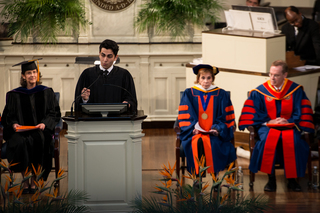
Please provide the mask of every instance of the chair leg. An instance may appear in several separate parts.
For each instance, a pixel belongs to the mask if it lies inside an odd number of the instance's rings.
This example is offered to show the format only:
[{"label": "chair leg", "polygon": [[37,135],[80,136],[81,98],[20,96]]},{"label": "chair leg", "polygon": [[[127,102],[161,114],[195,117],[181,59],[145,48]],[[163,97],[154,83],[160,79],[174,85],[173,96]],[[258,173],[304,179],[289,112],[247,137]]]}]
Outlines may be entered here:
[{"label": "chair leg", "polygon": [[[253,152],[255,145],[255,137],[256,133],[254,128],[253,126],[249,126],[248,129],[250,133],[249,136],[249,141],[250,157],[250,162],[253,154]],[[253,184],[255,180],[255,174],[253,172],[249,171],[250,175],[250,181],[249,185],[252,190],[253,188]]]},{"label": "chair leg", "polygon": [[253,187],[253,184],[255,180],[255,173],[254,173],[250,171],[250,181],[249,186],[252,187]]},{"label": "chair leg", "polygon": [[[237,167],[236,162],[237,164],[237,160],[235,160],[233,165],[232,170]],[[236,181],[236,172],[232,173],[235,174],[233,176],[233,180]]]},{"label": "chair leg", "polygon": [[[186,157],[182,158],[181,171],[182,169],[182,178],[184,178],[186,166],[185,161],[186,158],[184,158]],[[184,181],[183,180],[183,182],[184,182]]]},{"label": "chair leg", "polygon": [[308,174],[309,182],[308,180],[308,185],[311,186],[312,184],[312,167],[311,154],[311,150],[309,147],[309,155],[307,164]]},{"label": "chair leg", "polygon": [[[0,183],[1,185],[1,180],[2,172],[2,168],[0,168]],[[2,158],[1,161],[3,161]]]},{"label": "chair leg", "polygon": [[180,146],[179,149],[177,146],[176,148],[176,171],[178,179],[180,178]]},{"label": "chair leg", "polygon": [[[319,153],[318,160],[319,164],[318,165],[318,176],[319,180],[318,178],[318,183],[320,183],[320,139],[318,139],[318,155]],[[320,186],[319,187],[320,189]]]},{"label": "chair leg", "polygon": [[[59,147],[58,147],[54,149],[54,155],[55,171],[55,175],[57,179],[58,175],[60,168],[60,161],[59,159],[60,155],[59,151]],[[59,186],[59,180],[55,183],[55,187]]]},{"label": "chair leg", "polygon": [[[59,155],[59,151],[57,148],[54,152],[56,153],[54,153],[55,157],[54,155],[55,161],[55,170],[56,178],[58,177],[58,173],[60,169]],[[55,183],[55,187],[59,186],[59,180]]]}]

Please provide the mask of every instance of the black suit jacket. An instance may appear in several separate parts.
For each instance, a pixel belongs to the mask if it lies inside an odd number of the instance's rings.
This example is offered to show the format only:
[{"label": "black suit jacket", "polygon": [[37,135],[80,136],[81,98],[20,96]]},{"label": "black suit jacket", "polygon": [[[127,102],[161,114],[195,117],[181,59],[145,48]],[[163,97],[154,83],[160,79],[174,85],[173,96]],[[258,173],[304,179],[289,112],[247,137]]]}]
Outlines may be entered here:
[{"label": "black suit jacket", "polygon": [[298,29],[298,34],[299,35],[295,36],[295,31],[293,26],[287,23],[282,27],[282,34],[285,34],[286,38],[286,51],[294,51],[295,55],[299,55],[302,60],[306,60],[306,64],[316,65],[320,65],[320,32],[318,23],[310,19],[304,17],[302,27]]}]

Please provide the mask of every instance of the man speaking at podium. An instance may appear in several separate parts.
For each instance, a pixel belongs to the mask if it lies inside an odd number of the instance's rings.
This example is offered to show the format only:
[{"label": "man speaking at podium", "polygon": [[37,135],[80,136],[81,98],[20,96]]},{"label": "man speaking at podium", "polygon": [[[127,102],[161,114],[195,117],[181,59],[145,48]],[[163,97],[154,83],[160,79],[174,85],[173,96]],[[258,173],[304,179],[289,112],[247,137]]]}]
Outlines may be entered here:
[{"label": "man speaking at podium", "polygon": [[134,82],[132,77],[128,70],[124,69],[120,67],[114,66],[114,62],[117,60],[118,56],[119,47],[115,41],[109,40],[108,39],[103,41],[100,45],[99,49],[99,53],[100,65],[96,65],[96,66],[85,69],[80,76],[79,80],[78,80],[75,92],[75,107],[76,111],[81,111],[80,104],[83,103],[128,103],[129,108],[129,112],[136,114],[137,108],[137,102]]}]

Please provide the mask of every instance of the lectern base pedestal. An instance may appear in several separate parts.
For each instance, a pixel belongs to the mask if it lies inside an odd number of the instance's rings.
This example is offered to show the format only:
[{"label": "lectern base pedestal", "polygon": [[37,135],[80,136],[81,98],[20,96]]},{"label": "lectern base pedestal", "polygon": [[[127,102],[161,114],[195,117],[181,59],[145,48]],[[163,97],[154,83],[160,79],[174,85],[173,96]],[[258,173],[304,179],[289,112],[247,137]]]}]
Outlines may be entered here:
[{"label": "lectern base pedestal", "polygon": [[131,204],[135,197],[142,194],[142,174],[141,139],[144,135],[141,131],[141,123],[146,116],[127,120],[110,120],[107,118],[100,118],[103,120],[91,121],[77,121],[70,119],[64,119],[68,125],[68,134],[64,136],[68,139],[68,189],[86,191],[89,195],[89,200],[83,204],[89,206],[92,212],[127,212],[132,211]]}]

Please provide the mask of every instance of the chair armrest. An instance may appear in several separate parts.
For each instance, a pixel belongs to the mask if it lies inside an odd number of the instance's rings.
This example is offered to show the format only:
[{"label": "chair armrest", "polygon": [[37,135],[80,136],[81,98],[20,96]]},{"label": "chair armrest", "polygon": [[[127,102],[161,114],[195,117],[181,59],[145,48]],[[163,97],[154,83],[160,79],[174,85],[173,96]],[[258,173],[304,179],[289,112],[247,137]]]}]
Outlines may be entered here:
[{"label": "chair armrest", "polygon": [[254,126],[251,126],[247,127],[247,128],[249,132],[249,145],[251,156],[253,151],[253,150],[255,146],[257,136],[257,132],[255,131],[257,131]]},{"label": "chair armrest", "polygon": [[58,123],[55,127],[56,128],[60,128],[60,131],[63,127],[63,123],[61,117]]},{"label": "chair armrest", "polygon": [[3,127],[0,123],[0,141],[2,145],[3,139]]},{"label": "chair armrest", "polygon": [[180,138],[180,134],[181,130],[179,126],[175,126],[174,129],[174,130],[176,133],[176,148],[180,147],[178,148],[180,148],[181,143]]},{"label": "chair armrest", "polygon": [[55,149],[59,149],[60,145],[60,133],[62,129],[62,120],[61,117],[59,122],[55,127],[53,139],[54,139],[54,147]]},{"label": "chair armrest", "polygon": [[[2,147],[3,139],[3,127],[0,123],[0,147]],[[0,151],[1,151],[1,150],[0,149]]]},{"label": "chair armrest", "polygon": [[0,159],[5,159],[6,157],[6,152],[5,154],[6,149],[7,148],[3,147],[3,127],[0,123]]}]

